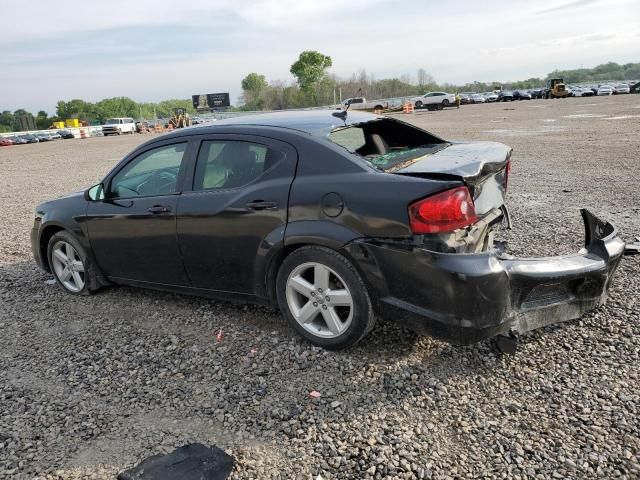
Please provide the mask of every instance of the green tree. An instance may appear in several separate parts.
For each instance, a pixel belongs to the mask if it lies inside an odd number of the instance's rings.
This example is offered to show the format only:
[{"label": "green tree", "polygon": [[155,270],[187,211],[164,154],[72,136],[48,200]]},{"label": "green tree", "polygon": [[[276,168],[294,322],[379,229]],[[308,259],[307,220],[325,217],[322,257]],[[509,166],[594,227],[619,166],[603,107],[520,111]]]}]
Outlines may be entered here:
[{"label": "green tree", "polygon": [[0,125],[3,126],[10,127],[12,128],[14,124],[15,118],[13,113],[7,110],[0,112]]},{"label": "green tree", "polygon": [[168,100],[162,101],[155,105],[158,118],[167,118],[171,116],[175,108],[183,108],[192,116],[195,112],[191,99],[172,99]]},{"label": "green tree", "polygon": [[315,90],[321,80],[326,77],[326,70],[333,65],[330,57],[316,51],[303,51],[296,62],[292,64],[290,71],[296,78],[299,86],[304,93],[312,96],[314,100],[317,98]]},{"label": "green tree", "polygon": [[260,75],[254,72],[252,72],[245,77],[241,82],[242,90],[252,92],[258,94],[264,89],[268,86],[264,75]]},{"label": "green tree", "polygon": [[104,99],[98,102],[95,106],[95,113],[99,121],[103,122],[112,117],[137,117],[139,114],[139,110],[135,101],[127,97],[114,97],[112,98]]},{"label": "green tree", "polygon": [[260,75],[254,72],[252,72],[245,77],[241,82],[241,84],[243,91],[243,96],[246,109],[251,110],[260,110],[264,108],[265,104],[265,99],[263,95],[267,91],[268,85],[265,79],[264,75]]},{"label": "green tree", "polygon": [[56,111],[56,116],[62,120],[76,118],[83,120],[91,121],[97,119],[96,109],[95,105],[80,99],[73,99],[67,102],[61,100],[57,102]]},{"label": "green tree", "polygon": [[37,114],[35,119],[37,128],[40,129],[47,129],[51,124],[53,120],[53,119],[49,118],[47,112],[41,110]]},{"label": "green tree", "polygon": [[640,63],[631,63],[620,65],[614,62],[607,63],[598,65],[592,68],[585,68],[566,70],[556,70],[548,74],[546,79],[557,78],[563,78],[566,83],[599,82],[621,80],[632,80],[640,78]]}]

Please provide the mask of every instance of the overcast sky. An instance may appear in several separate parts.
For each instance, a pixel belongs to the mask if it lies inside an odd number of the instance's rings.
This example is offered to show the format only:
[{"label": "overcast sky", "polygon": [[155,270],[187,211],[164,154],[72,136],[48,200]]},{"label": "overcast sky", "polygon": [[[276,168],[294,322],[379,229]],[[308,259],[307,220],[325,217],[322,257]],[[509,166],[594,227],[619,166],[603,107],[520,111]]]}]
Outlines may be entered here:
[{"label": "overcast sky", "polygon": [[415,78],[418,68],[425,68],[438,82],[505,81],[545,75],[554,69],[589,67],[608,61],[623,63],[640,61],[640,0],[489,0],[485,1],[297,0],[120,0],[69,2],[3,0],[0,4],[0,110],[22,108],[54,114],[57,100],[77,98],[93,101],[115,96],[128,96],[138,101],[155,101],[171,98],[187,98],[194,94],[230,91],[233,104],[239,95],[241,78],[253,71],[263,74],[270,80],[293,80],[288,70],[302,50],[318,50],[334,59],[331,72],[345,77],[362,68],[380,78],[410,74]]}]

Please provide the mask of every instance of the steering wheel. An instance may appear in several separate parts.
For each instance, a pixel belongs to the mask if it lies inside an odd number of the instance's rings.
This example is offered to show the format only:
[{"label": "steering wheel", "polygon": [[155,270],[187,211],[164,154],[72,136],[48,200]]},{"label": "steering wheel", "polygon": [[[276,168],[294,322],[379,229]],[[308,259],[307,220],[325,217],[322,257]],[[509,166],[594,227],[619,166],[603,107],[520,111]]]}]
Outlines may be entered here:
[{"label": "steering wheel", "polygon": [[177,174],[171,172],[166,170],[157,170],[148,178],[137,187],[138,193],[140,195],[167,194],[174,191],[177,180]]}]

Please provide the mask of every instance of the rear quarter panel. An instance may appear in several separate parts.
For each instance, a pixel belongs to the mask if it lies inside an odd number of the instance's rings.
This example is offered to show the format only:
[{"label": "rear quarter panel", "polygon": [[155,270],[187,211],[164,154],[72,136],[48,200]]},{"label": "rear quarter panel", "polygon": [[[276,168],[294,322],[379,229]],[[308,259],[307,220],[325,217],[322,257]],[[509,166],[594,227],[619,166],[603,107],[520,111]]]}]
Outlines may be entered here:
[{"label": "rear quarter panel", "polygon": [[300,149],[298,172],[291,188],[289,203],[287,234],[300,230],[295,224],[299,222],[322,222],[328,235],[334,226],[341,242],[345,240],[344,228],[352,233],[352,239],[364,237],[401,238],[413,236],[409,228],[407,208],[411,202],[442,190],[462,184],[451,180],[433,180],[386,173],[376,170],[338,146],[323,141],[315,145],[307,145]]}]

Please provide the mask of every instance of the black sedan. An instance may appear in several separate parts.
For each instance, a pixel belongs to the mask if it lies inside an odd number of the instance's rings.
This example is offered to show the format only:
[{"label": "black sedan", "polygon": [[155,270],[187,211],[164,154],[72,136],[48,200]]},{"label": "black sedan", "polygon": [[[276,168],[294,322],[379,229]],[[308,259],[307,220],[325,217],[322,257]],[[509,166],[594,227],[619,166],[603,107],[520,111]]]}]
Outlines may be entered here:
[{"label": "black sedan", "polygon": [[526,90],[515,90],[513,93],[513,100],[530,100],[532,99],[532,95]]},{"label": "black sedan", "polygon": [[74,134],[71,132],[67,130],[60,130],[57,132],[60,136],[60,138],[65,139],[71,139],[75,138]]},{"label": "black sedan", "polygon": [[377,314],[448,341],[466,344],[499,335],[504,349],[513,348],[518,334],[555,322],[571,319],[603,303],[625,246],[612,226],[583,210],[587,235],[586,248],[578,254],[560,257],[519,259],[506,254],[504,243],[492,240],[509,221],[504,201],[512,148],[495,142],[453,143],[396,119],[357,112],[312,111],[248,116],[176,131],[143,144],[118,163],[102,182],[86,190],[37,206],[31,237],[34,258],[69,294],[89,294],[109,284],[130,285],[234,300],[278,305],[292,327],[314,344],[333,350],[355,344],[372,330]]},{"label": "black sedan", "polygon": [[30,134],[24,134],[20,136],[20,137],[28,143],[39,143],[40,141],[38,137],[34,135]]},{"label": "black sedan", "polygon": [[544,98],[544,88],[538,88],[530,90],[529,89],[530,96],[531,94],[532,99],[540,99]]},{"label": "black sedan", "polygon": [[500,102],[513,101],[514,99],[514,92],[510,91],[500,91],[498,95],[497,101]]}]

